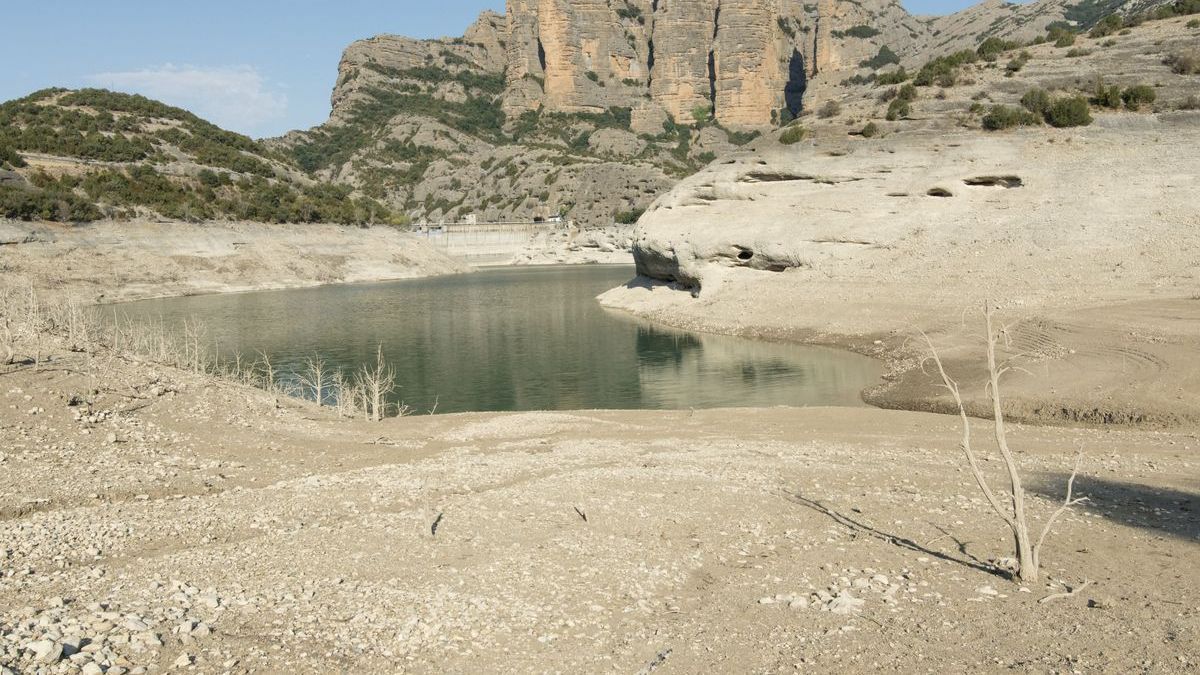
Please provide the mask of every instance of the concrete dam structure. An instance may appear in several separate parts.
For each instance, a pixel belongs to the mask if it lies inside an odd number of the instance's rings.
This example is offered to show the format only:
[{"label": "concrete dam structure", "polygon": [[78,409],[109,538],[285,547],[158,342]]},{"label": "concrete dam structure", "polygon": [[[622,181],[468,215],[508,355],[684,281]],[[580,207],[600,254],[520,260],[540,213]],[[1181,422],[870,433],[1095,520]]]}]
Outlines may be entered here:
[{"label": "concrete dam structure", "polygon": [[545,222],[523,222],[460,223],[450,224],[423,224],[414,228],[414,235],[423,239],[449,256],[462,260],[472,265],[499,265],[509,263],[519,254],[525,251],[537,240],[552,232],[568,229],[571,225],[563,221]]}]

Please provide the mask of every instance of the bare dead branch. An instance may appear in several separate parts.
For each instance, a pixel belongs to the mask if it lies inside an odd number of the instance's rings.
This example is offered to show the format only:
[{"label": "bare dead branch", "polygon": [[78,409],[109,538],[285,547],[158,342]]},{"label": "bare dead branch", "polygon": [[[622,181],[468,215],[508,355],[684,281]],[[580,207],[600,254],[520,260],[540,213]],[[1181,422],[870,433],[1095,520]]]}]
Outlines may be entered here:
[{"label": "bare dead branch", "polygon": [[1073,471],[1068,481],[1065,499],[1062,504],[1048,519],[1037,542],[1033,548],[1033,555],[1034,563],[1040,566],[1040,554],[1042,546],[1056,521],[1069,509],[1074,506],[1088,501],[1089,497],[1073,498],[1073,487],[1082,464],[1083,456],[1082,443],[1077,455]]},{"label": "bare dead branch", "polygon": [[1094,584],[1094,581],[1085,579],[1082,584],[1074,588],[1069,588],[1064,592],[1049,595],[1039,600],[1039,604],[1045,604],[1056,600],[1069,598],[1074,596]]},{"label": "bare dead branch", "polygon": [[925,339],[945,387],[950,393],[957,405],[963,429],[963,435],[960,442],[960,446],[967,458],[972,474],[984,495],[986,499],[995,511],[1010,527],[1015,529],[1015,525],[1010,514],[1005,509],[990,487],[980,467],[976,456],[971,445],[971,430],[970,421],[958,385],[948,374],[937,350],[928,335],[922,332],[921,334]]}]

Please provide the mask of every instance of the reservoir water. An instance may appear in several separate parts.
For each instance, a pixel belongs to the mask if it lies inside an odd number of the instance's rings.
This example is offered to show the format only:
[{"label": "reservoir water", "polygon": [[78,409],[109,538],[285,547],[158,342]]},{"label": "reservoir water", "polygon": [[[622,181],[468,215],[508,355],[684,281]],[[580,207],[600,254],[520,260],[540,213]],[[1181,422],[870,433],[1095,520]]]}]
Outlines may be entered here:
[{"label": "reservoir water", "polygon": [[195,319],[205,327],[206,339],[225,355],[266,353],[280,372],[300,371],[305,358],[317,355],[348,373],[374,358],[378,344],[397,373],[397,399],[419,414],[436,408],[437,412],[603,409],[672,409],[761,406],[859,406],[861,390],[878,382],[882,370],[874,360],[843,351],[669,330],[602,309],[594,297],[633,278],[631,266],[491,268],[467,275],[361,285],[154,300],[121,305],[116,310],[132,318],[162,320],[168,327]]}]

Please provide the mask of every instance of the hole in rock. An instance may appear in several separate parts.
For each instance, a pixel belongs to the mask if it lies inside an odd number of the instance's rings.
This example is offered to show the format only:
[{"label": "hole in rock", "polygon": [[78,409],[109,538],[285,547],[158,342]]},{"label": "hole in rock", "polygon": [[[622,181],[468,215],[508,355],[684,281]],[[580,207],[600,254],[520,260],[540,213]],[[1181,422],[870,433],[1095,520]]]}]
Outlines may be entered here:
[{"label": "hole in rock", "polygon": [[750,183],[767,182],[811,181],[815,178],[810,175],[799,174],[777,171],[750,171],[742,177],[741,182]]},{"label": "hole in rock", "polygon": [[964,179],[964,183],[969,186],[1002,187],[1008,189],[1023,187],[1023,181],[1019,176],[1009,176],[982,176]]},{"label": "hole in rock", "polygon": [[927,193],[928,196],[939,197],[944,198],[953,197],[953,193],[947,189],[939,187],[931,188]]},{"label": "hole in rock", "polygon": [[750,261],[754,256],[754,252],[750,250],[745,249],[741,249],[738,254],[737,258],[742,261]]}]

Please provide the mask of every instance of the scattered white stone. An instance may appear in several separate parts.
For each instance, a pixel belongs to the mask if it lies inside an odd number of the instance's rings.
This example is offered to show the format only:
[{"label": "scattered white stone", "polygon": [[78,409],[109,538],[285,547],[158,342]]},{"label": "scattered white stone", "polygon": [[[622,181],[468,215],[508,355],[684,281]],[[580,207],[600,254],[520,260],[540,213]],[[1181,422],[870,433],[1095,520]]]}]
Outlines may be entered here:
[{"label": "scattered white stone", "polygon": [[976,589],[976,593],[983,595],[992,596],[996,596],[1000,593],[989,585],[985,585]]},{"label": "scattered white stone", "polygon": [[60,660],[63,654],[63,649],[62,645],[51,640],[42,640],[28,645],[28,648],[34,652],[35,658],[39,663],[51,664],[56,663]]},{"label": "scattered white stone", "polygon": [[826,610],[836,614],[856,614],[862,611],[865,605],[865,600],[855,598],[848,593],[844,591],[828,603],[825,608]]}]

